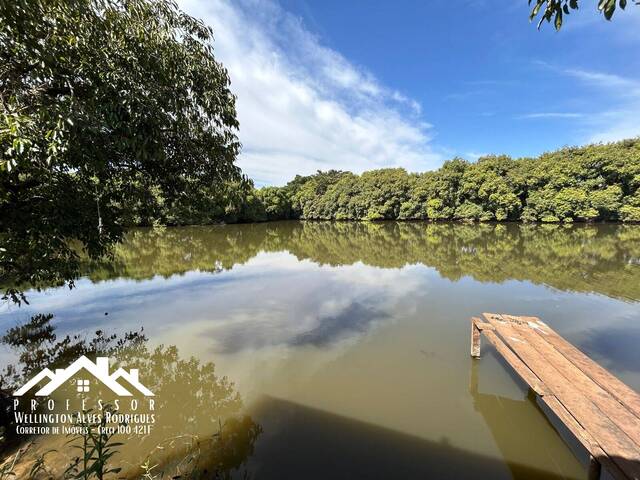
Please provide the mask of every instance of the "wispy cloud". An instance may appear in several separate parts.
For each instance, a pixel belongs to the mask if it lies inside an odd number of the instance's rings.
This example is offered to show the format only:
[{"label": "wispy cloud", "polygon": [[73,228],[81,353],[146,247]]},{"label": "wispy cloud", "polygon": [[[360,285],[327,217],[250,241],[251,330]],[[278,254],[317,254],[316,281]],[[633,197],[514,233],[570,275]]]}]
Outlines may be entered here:
[{"label": "wispy cloud", "polygon": [[339,53],[322,45],[320,39],[307,30],[301,20],[270,1],[183,0],[179,3],[185,11],[202,19],[214,28],[216,55],[230,72],[233,92],[238,96],[237,104],[243,150],[238,165],[259,184],[283,184],[295,174],[308,174],[320,169],[347,169],[358,172],[368,169],[392,166],[402,166],[410,170],[424,170],[438,166],[443,160],[431,145],[431,125],[421,118],[422,107],[416,100],[397,90],[383,84],[365,69],[355,65]]},{"label": "wispy cloud", "polygon": [[640,81],[605,72],[580,69],[564,69],[563,73],[579,80],[591,87],[607,94],[611,99],[608,109],[590,114],[584,121],[589,131],[587,140],[591,142],[609,142],[640,135],[640,124],[638,120],[640,116]]},{"label": "wispy cloud", "polygon": [[468,90],[470,91],[465,91],[452,93],[448,94],[443,97],[445,100],[449,100],[462,101],[467,100],[473,97],[478,97],[487,95],[487,90]]},{"label": "wispy cloud", "polygon": [[540,112],[538,113],[532,113],[524,114],[516,116],[516,118],[521,119],[548,119],[557,118],[561,119],[566,118],[581,118],[586,115],[582,113],[568,112]]},{"label": "wispy cloud", "polygon": [[[592,111],[588,113],[560,112],[537,113],[519,116],[522,118],[556,118],[575,119],[580,130],[584,132],[581,142],[608,142],[640,136],[640,124],[638,120],[640,116],[640,81],[620,75],[608,72],[581,68],[571,68],[561,67],[542,61],[535,61],[534,64],[541,68],[554,72],[559,75],[573,78],[583,86],[591,90],[593,94],[605,97],[606,108]],[[589,95],[582,92],[582,96]]]},{"label": "wispy cloud", "polygon": [[623,77],[618,75],[602,72],[579,69],[563,69],[562,72],[566,74],[593,86],[609,89],[615,89],[618,95],[629,96],[640,96],[640,82],[636,80]]}]

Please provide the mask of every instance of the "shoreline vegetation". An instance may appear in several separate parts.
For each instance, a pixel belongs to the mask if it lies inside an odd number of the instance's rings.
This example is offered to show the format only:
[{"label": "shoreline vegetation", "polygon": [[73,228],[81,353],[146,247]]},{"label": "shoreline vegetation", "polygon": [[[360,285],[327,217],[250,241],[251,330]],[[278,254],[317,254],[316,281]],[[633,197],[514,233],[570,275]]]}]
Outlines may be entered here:
[{"label": "shoreline vegetation", "polygon": [[[180,10],[173,0],[86,1],[78,2],[33,0],[28,2],[8,2],[0,8],[0,68],[6,81],[1,87],[0,128],[0,282],[5,288],[2,298],[18,305],[28,301],[19,285],[39,289],[46,285],[72,285],[79,274],[81,254],[95,260],[109,256],[130,227],[156,225],[197,225],[294,219],[313,220],[412,220],[511,221],[559,223],[605,221],[640,222],[640,139],[563,149],[536,157],[515,159],[505,156],[486,156],[473,163],[456,157],[434,171],[411,174],[401,168],[388,168],[356,174],[334,170],[296,177],[283,187],[257,188],[236,163],[242,147],[231,76],[214,54],[214,28]],[[553,9],[539,10],[535,7],[548,21]],[[388,162],[400,163],[403,158],[388,158]]]},{"label": "shoreline vegetation", "polygon": [[457,158],[447,161],[439,169],[422,173],[409,173],[402,168],[389,168],[367,171],[359,175],[346,171],[331,170],[307,176],[298,175],[283,187],[266,187],[255,189],[250,179],[225,184],[223,188],[195,188],[174,201],[168,201],[157,193],[132,210],[125,222],[127,226],[172,225],[190,225],[224,223],[245,223],[292,219],[362,221],[399,220],[462,221],[475,222],[527,222],[558,223],[606,221],[613,222],[640,222],[640,139],[631,139],[614,143],[565,148],[533,158],[514,159],[504,155],[489,155],[472,162]]},{"label": "shoreline vegetation", "polygon": [[94,283],[122,278],[137,281],[149,280],[157,276],[167,278],[193,271],[219,273],[244,265],[261,253],[288,252],[299,260],[307,260],[321,266],[349,266],[357,263],[378,268],[401,268],[418,264],[435,269],[443,277],[455,282],[466,276],[482,282],[500,283],[515,279],[552,287],[560,291],[591,292],[626,301],[634,301],[640,298],[640,229],[635,226],[620,224],[575,224],[469,223],[283,221],[209,227],[201,226],[150,229],[142,228],[130,230],[114,250],[111,261],[82,263],[81,275]]}]

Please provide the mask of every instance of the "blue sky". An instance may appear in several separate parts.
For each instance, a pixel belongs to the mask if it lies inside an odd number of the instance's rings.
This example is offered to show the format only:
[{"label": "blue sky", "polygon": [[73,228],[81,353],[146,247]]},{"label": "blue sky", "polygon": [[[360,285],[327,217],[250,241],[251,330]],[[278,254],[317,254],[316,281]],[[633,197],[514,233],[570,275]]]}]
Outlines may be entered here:
[{"label": "blue sky", "polygon": [[625,12],[617,12],[612,22],[606,22],[595,9],[596,0],[582,0],[583,8],[567,17],[560,33],[546,24],[540,32],[529,21],[527,0],[336,1],[332,0],[180,0],[180,7],[214,27],[216,55],[228,69],[237,98],[243,151],[238,163],[257,185],[283,184],[296,173],[309,174],[318,169],[336,168],[358,172],[374,168],[401,166],[412,172],[436,168],[454,155],[473,160],[486,153],[505,153],[515,157],[534,155],[563,146],[621,139],[640,135],[640,8],[631,4]]}]

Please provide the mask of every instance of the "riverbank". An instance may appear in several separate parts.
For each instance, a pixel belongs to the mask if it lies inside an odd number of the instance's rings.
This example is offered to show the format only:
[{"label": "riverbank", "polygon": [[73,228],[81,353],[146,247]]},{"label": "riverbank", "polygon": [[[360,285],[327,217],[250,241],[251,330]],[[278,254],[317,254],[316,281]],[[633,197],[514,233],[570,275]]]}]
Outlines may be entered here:
[{"label": "riverbank", "polygon": [[502,155],[489,155],[472,162],[457,158],[447,161],[438,169],[421,173],[410,173],[400,167],[367,171],[361,174],[332,170],[305,176],[298,175],[283,187],[266,187],[255,189],[250,181],[220,185],[213,188],[190,191],[174,200],[153,197],[133,211],[129,224],[146,224],[159,223],[172,225],[209,224],[218,222],[235,223],[291,219],[316,220],[412,220],[509,221],[561,223],[603,221],[640,222],[640,140],[634,139],[615,143],[566,148],[537,157],[515,159]]}]

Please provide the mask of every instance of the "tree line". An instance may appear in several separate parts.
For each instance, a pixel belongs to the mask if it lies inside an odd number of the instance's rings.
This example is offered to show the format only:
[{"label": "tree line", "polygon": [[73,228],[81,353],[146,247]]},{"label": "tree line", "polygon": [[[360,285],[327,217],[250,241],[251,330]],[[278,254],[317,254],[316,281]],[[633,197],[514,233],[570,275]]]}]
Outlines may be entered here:
[{"label": "tree line", "polygon": [[[512,159],[502,156],[488,156],[473,164],[456,158],[435,171],[412,175],[401,169],[385,169],[356,174],[332,170],[294,179],[285,186],[256,189],[235,163],[240,149],[235,101],[228,70],[214,57],[212,28],[182,12],[172,0],[17,0],[0,3],[0,245],[0,283],[6,286],[3,297],[18,303],[26,300],[22,290],[11,285],[73,284],[79,273],[80,253],[96,260],[110,253],[130,226],[158,224],[170,225],[249,222],[285,219],[376,220],[394,219],[461,220],[583,221],[600,220],[640,221],[638,141],[563,150],[534,159]],[[536,10],[548,20],[567,1],[536,1]],[[616,6],[615,0],[602,0],[598,3],[608,19]]]},{"label": "tree line", "polygon": [[640,230],[636,226],[621,224],[538,224],[508,223],[456,224],[448,222],[269,222],[209,227],[194,226],[179,228],[131,229],[114,249],[113,259],[83,262],[81,273],[93,282],[123,278],[137,280],[151,279],[158,275],[169,277],[193,271],[219,273],[247,263],[261,252],[288,252],[300,260],[308,260],[319,265],[338,266],[360,263],[379,268],[402,268],[408,265],[421,264],[435,269],[442,277],[454,281],[468,276],[478,281],[495,283],[517,280],[547,285],[562,291],[594,292],[614,298],[636,301],[640,300]]},{"label": "tree line", "polygon": [[[147,199],[157,197],[167,204],[183,205],[185,196],[196,190],[206,191],[228,182],[243,182],[242,175],[235,162],[240,146],[234,96],[228,72],[213,54],[213,28],[181,11],[172,0],[18,0],[0,3],[0,245],[0,279],[8,284],[26,284],[36,288],[42,283],[71,283],[78,273],[78,253],[71,245],[78,242],[86,254],[95,259],[109,253],[110,248],[121,240],[133,208],[145,214]],[[17,303],[26,300],[19,289],[11,288],[4,295]],[[183,208],[179,213],[186,220],[190,209]]]},{"label": "tree line", "polygon": [[514,159],[504,155],[488,155],[471,162],[458,158],[447,161],[438,170],[421,173],[409,173],[401,168],[390,168],[367,171],[360,175],[345,171],[332,170],[307,176],[297,176],[283,187],[267,187],[256,189],[248,179],[226,183],[223,188],[195,188],[171,203],[158,194],[130,210],[129,225],[148,225],[154,223],[173,225],[250,222],[290,219],[375,221],[386,220],[520,221],[545,223],[607,221],[640,222],[640,138],[614,143],[565,148],[533,158]]}]

